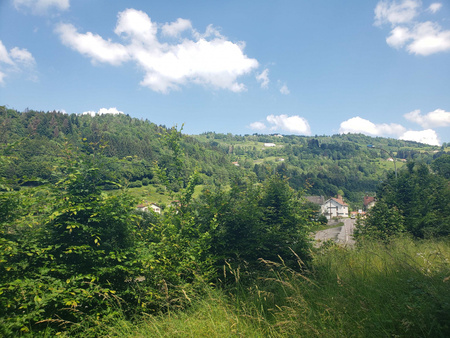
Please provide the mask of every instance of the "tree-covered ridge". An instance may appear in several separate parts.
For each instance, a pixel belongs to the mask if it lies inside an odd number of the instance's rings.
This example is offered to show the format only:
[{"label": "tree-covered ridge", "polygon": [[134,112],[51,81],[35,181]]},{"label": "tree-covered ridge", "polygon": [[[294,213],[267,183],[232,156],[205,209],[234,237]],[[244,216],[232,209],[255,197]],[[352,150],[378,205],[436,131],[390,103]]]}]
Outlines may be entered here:
[{"label": "tree-covered ridge", "polygon": [[384,179],[386,170],[394,170],[394,163],[387,161],[389,157],[385,152],[374,149],[369,149],[366,145],[374,145],[385,150],[394,156],[398,169],[407,161],[412,160],[421,161],[428,163],[445,153],[445,146],[440,148],[414,142],[377,137],[375,138],[360,134],[350,134],[327,136],[317,136],[311,137],[287,135],[253,135],[237,136],[229,134],[218,134],[209,132],[198,136],[199,140],[230,154],[233,160],[255,172],[258,178],[263,180],[266,174],[275,170],[288,177],[290,185],[296,189],[308,189],[309,194],[314,195],[335,196],[340,189],[344,194],[347,200],[357,205],[366,193],[374,193],[379,182]]},{"label": "tree-covered ridge", "polygon": [[[387,161],[389,155],[379,150],[367,148],[368,143],[384,149],[394,155],[398,169],[409,159],[428,163],[445,153],[446,147],[434,147],[414,142],[354,134],[326,136],[264,135],[237,135],[208,132],[197,136],[182,135],[179,151],[183,153],[185,166],[177,174],[181,179],[170,187],[175,190],[186,184],[187,179],[194,170],[198,170],[201,181],[207,184],[229,184],[230,178],[243,170],[250,172],[261,182],[270,174],[276,172],[288,178],[290,186],[297,190],[307,190],[309,195],[335,196],[339,191],[356,208],[360,207],[363,195],[374,194],[378,183],[384,179],[386,171],[394,171],[393,162]],[[95,152],[100,151],[109,158],[122,159],[120,163],[110,164],[109,173],[127,179],[131,186],[152,183],[162,183],[159,175],[155,175],[155,164],[168,170],[167,174],[172,177],[178,169],[169,143],[165,140],[171,129],[125,115],[69,115],[58,112],[41,112],[29,110],[22,112],[0,107],[0,144],[6,144],[20,140],[14,150],[14,155],[9,163],[0,165],[0,175],[10,178],[19,178],[23,184],[36,184],[29,180],[25,183],[24,177],[30,178],[51,179],[53,167],[66,143],[84,151]],[[240,167],[233,166],[233,162],[237,163]]]},{"label": "tree-covered ridge", "polygon": [[[124,160],[121,164],[114,164],[109,171],[114,171],[116,176],[125,178],[131,182],[144,179],[153,180],[154,174],[155,161],[168,168],[172,167],[172,151],[163,138],[171,129],[164,126],[158,126],[146,120],[141,120],[125,115],[106,115],[94,116],[73,114],[69,115],[58,112],[40,112],[28,110],[22,113],[0,106],[0,144],[7,144],[20,140],[14,150],[14,159],[7,165],[0,166],[0,175],[10,178],[32,178],[51,179],[52,168],[67,143],[81,151],[96,152],[101,151],[106,157]],[[203,181],[211,181],[214,173],[214,179],[220,183],[228,182],[229,174],[235,170],[226,155],[203,145],[187,135],[183,135],[180,144],[181,149],[185,155],[183,172],[179,173],[185,181],[191,172],[196,168],[201,172]]]}]

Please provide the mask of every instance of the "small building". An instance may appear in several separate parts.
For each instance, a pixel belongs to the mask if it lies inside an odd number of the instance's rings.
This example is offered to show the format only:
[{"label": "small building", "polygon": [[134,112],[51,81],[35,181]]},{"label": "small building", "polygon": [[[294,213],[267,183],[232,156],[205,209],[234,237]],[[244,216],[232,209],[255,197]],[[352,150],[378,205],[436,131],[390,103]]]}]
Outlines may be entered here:
[{"label": "small building", "polygon": [[353,211],[350,213],[351,217],[351,219],[356,219],[357,217],[364,218],[366,213],[360,209],[357,211]]},{"label": "small building", "polygon": [[348,204],[344,202],[342,196],[338,195],[337,198],[333,198],[333,197],[329,199],[323,204],[322,203],[321,210],[322,214],[326,216],[329,220],[333,218],[334,217],[347,217],[349,216],[348,211]]},{"label": "small building", "polygon": [[147,201],[136,206],[136,208],[138,211],[149,212],[149,210],[151,210],[156,213],[161,214],[161,209],[157,204],[153,203],[149,204]]},{"label": "small building", "polygon": [[273,143],[264,143],[264,147],[275,147],[277,146]]},{"label": "small building", "polygon": [[232,164],[238,167],[240,166],[238,162],[232,162]]},{"label": "small building", "polygon": [[375,199],[375,197],[369,196],[364,196],[364,202],[363,200],[364,210],[368,210],[374,206],[376,202]]},{"label": "small building", "polygon": [[155,213],[161,214],[161,209],[157,204],[153,203],[152,203],[151,202],[150,207]]},{"label": "small building", "polygon": [[139,212],[140,211],[148,212],[148,206],[146,204],[142,203],[138,205],[137,204],[136,208]]}]

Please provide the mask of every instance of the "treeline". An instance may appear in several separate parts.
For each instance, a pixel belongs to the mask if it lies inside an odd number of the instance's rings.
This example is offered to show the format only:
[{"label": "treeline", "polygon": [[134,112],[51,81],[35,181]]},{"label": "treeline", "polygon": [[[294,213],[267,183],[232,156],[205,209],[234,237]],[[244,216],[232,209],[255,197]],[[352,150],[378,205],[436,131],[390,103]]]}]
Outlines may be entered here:
[{"label": "treeline", "polygon": [[[63,149],[69,145],[74,149],[91,153],[101,152],[109,158],[122,160],[122,162],[113,164],[111,168],[103,168],[118,177],[124,177],[130,182],[146,180],[155,183],[159,181],[154,176],[155,161],[168,168],[172,167],[171,148],[161,139],[172,130],[163,126],[158,126],[146,120],[141,120],[125,115],[106,115],[94,116],[73,114],[69,115],[58,112],[41,112],[30,110],[21,113],[5,107],[0,107],[0,144],[6,145],[16,142],[11,159],[7,164],[0,164],[0,175],[10,179],[17,178],[20,183],[35,185],[39,183],[39,179],[48,180],[52,178],[53,166],[61,155]],[[201,179],[208,183],[226,184],[229,180],[230,174],[235,170],[226,155],[200,143],[191,137],[184,135],[179,143],[185,157],[182,175],[184,184],[189,175],[194,169],[198,169],[201,174]]]},{"label": "treeline", "polygon": [[[384,179],[386,168],[379,164],[388,160],[389,155],[379,150],[369,149],[366,145],[374,145],[387,151],[395,158],[399,167],[406,161],[417,161],[429,164],[435,159],[446,153],[445,147],[434,147],[419,143],[378,137],[374,138],[360,134],[347,134],[341,135],[308,137],[287,135],[255,135],[236,136],[229,134],[218,134],[210,132],[198,136],[198,139],[231,155],[233,159],[254,172],[260,180],[264,180],[266,175],[275,171],[289,178],[289,184],[296,190],[306,189],[310,195],[335,196],[338,191],[344,192],[345,199],[360,207],[363,196],[368,193],[374,194],[380,181]],[[266,147],[263,143],[271,143],[276,146]]]},{"label": "treeline", "polygon": [[374,238],[380,240],[386,240],[391,237],[405,232],[417,238],[425,238],[446,237],[450,236],[450,155],[446,154],[433,161],[430,166],[423,163],[409,162],[397,175],[391,174],[379,186],[377,190],[377,201],[375,205],[369,212],[366,220],[360,220],[356,232],[356,238]]},{"label": "treeline", "polygon": [[[288,178],[289,185],[297,191],[306,191],[310,195],[334,196],[339,192],[343,193],[346,200],[355,208],[360,208],[364,194],[374,194],[378,183],[384,179],[385,171],[395,169],[387,161],[389,155],[379,150],[366,148],[369,143],[384,149],[396,158],[398,168],[406,161],[417,161],[429,164],[447,152],[445,147],[434,147],[414,142],[352,134],[310,137],[289,135],[237,135],[208,132],[197,136],[181,135],[180,148],[185,164],[181,172],[176,174],[183,179],[172,182],[171,189],[176,190],[186,185],[190,173],[197,169],[200,175],[200,180],[207,185],[227,185],[235,174],[244,170],[253,175],[261,182],[269,175],[275,172]],[[42,179],[51,181],[54,164],[61,155],[61,150],[69,145],[76,149],[93,153],[101,151],[108,158],[122,160],[105,166],[106,175],[126,178],[130,187],[151,184],[162,184],[161,177],[155,174],[156,163],[170,171],[178,170],[169,143],[164,140],[173,128],[156,125],[147,120],[140,120],[123,114],[92,116],[28,110],[20,112],[0,106],[0,144],[9,144],[21,140],[14,147],[14,154],[8,164],[0,164],[0,176],[18,179],[16,188],[20,185],[37,185]],[[263,143],[273,143],[275,147],[265,147]],[[114,185],[106,184],[105,189],[114,189]],[[231,163],[238,162],[239,169]]]}]

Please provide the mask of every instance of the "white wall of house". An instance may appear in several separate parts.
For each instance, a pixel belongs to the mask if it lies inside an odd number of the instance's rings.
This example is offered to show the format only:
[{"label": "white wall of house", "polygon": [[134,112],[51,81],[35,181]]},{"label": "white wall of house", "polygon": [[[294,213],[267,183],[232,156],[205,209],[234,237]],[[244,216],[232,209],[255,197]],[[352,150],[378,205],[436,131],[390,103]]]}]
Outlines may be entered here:
[{"label": "white wall of house", "polygon": [[150,207],[155,213],[161,214],[161,208],[155,204],[151,204]]},{"label": "white wall of house", "polygon": [[348,206],[340,203],[333,199],[328,199],[321,207],[321,212],[329,219],[333,218],[334,217],[348,217]]}]

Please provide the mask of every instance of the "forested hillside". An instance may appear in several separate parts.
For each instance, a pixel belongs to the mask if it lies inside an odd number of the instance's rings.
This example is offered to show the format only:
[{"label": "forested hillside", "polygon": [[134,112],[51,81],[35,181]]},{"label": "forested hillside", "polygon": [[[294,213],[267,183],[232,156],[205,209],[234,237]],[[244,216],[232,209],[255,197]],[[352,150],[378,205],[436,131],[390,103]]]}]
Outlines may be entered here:
[{"label": "forested hillside", "polygon": [[[414,159],[428,164],[445,153],[446,145],[435,147],[413,142],[354,134],[309,137],[288,135],[248,135],[242,136],[209,132],[196,136],[182,135],[179,152],[185,156],[182,172],[176,173],[181,179],[172,182],[171,188],[175,191],[186,184],[187,176],[197,169],[201,182],[207,185],[228,185],[233,175],[241,175],[243,171],[252,172],[261,183],[267,176],[275,172],[289,178],[289,185],[310,195],[336,196],[339,192],[355,208],[359,208],[364,194],[374,194],[377,186],[384,178],[386,171],[394,171],[394,163],[388,160],[388,151],[396,160],[397,170],[407,161]],[[124,178],[130,187],[140,186],[142,181],[146,184],[162,183],[155,170],[157,166],[167,168],[169,176],[174,176],[177,166],[171,154],[170,131],[176,129],[156,125],[147,120],[141,120],[125,115],[69,115],[58,112],[41,112],[30,110],[22,112],[0,107],[0,144],[14,144],[11,161],[0,165],[0,174],[10,179],[18,178],[17,185],[36,185],[40,179],[51,180],[53,167],[68,145],[79,151],[100,152],[108,158],[122,160],[105,166],[105,175]],[[383,148],[386,152],[366,147],[370,144]],[[106,185],[106,190],[115,187]]]},{"label": "forested hillside", "polygon": [[[20,184],[35,185],[37,178],[47,180],[51,179],[53,167],[63,153],[63,149],[70,145],[75,151],[100,152],[108,158],[123,160],[119,163],[111,163],[104,170],[113,176],[123,178],[130,182],[145,180],[156,183],[159,179],[154,177],[155,162],[173,171],[175,165],[172,161],[170,142],[164,142],[171,129],[125,115],[103,115],[93,117],[89,115],[69,115],[58,112],[41,112],[29,110],[22,113],[0,106],[0,144],[14,144],[11,161],[0,165],[0,175],[10,179],[18,177]],[[202,144],[191,137],[184,135],[180,143],[185,165],[179,175],[185,180],[194,169],[198,169],[205,183],[227,183],[235,168],[225,154]],[[28,177],[30,181],[24,182],[23,177]],[[173,185],[174,190],[180,187]]]},{"label": "forested hillside", "polygon": [[304,136],[258,135],[235,136],[230,134],[218,134],[209,132],[196,137],[200,140],[229,154],[232,160],[253,171],[261,181],[269,174],[275,171],[289,178],[289,185],[298,190],[306,190],[308,194],[313,195],[335,196],[339,192],[344,195],[347,200],[358,205],[366,193],[374,193],[379,182],[384,179],[387,170],[394,170],[394,162],[388,161],[389,155],[377,149],[371,149],[366,146],[371,145],[381,148],[394,155],[398,170],[407,160],[416,160],[428,163],[445,153],[445,147],[434,147],[418,143],[377,137],[375,138],[359,134],[305,137]]}]

